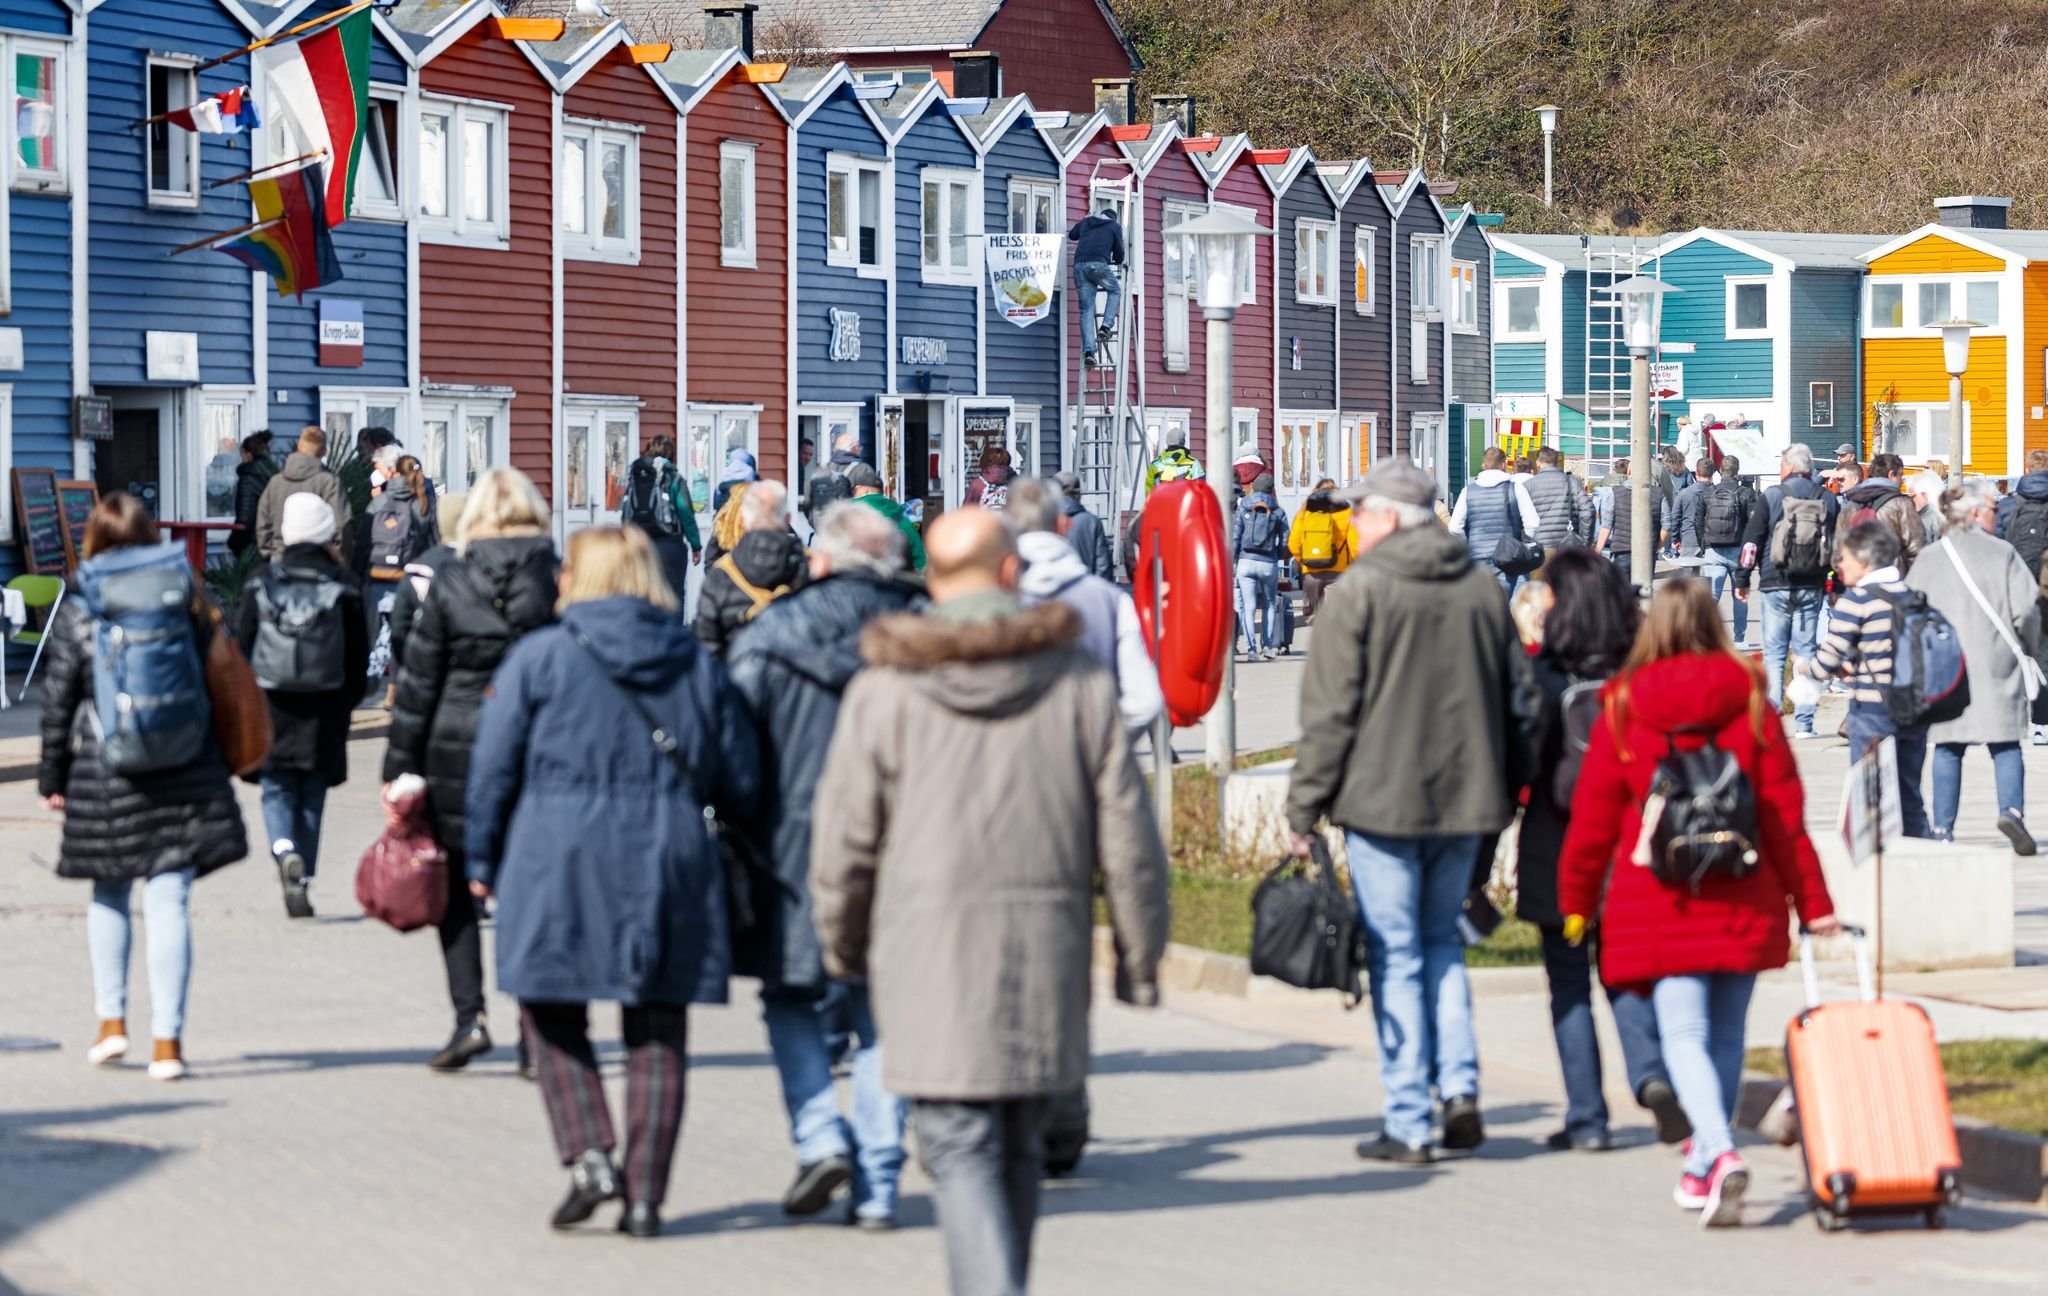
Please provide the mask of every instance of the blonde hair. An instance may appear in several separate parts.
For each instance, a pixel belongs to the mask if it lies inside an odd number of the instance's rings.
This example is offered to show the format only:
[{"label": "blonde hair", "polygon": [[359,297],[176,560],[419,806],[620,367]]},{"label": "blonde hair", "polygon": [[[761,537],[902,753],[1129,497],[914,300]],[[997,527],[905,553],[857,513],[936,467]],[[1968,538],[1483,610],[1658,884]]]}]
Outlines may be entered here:
[{"label": "blonde hair", "polygon": [[1522,583],[1510,601],[1510,612],[1520,641],[1525,647],[1538,646],[1544,642],[1544,619],[1555,600],[1553,592],[1547,583],[1537,580],[1529,580]]},{"label": "blonde hair", "polygon": [[670,586],[649,537],[637,527],[606,527],[587,528],[570,536],[567,557],[562,570],[562,587],[556,610],[561,611],[576,603],[612,597],[640,598],[666,612],[680,612],[678,596]]},{"label": "blonde hair", "polygon": [[531,479],[513,468],[493,468],[482,474],[468,494],[458,526],[458,552],[466,553],[469,545],[482,539],[545,534],[548,528],[548,508]]},{"label": "blonde hair", "polygon": [[721,551],[731,552],[746,529],[741,515],[742,503],[750,483],[739,483],[730,491],[724,504],[714,516],[712,527],[714,539]]},{"label": "blonde hair", "polygon": [[442,493],[436,502],[436,520],[445,541],[451,544],[458,544],[461,538],[461,520],[468,497],[466,493]]}]

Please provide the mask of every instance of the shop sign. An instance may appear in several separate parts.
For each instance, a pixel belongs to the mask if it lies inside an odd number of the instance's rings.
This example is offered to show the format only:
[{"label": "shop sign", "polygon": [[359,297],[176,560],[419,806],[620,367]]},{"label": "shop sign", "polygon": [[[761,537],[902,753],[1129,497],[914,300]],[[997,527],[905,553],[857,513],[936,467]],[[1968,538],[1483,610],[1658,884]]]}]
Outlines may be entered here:
[{"label": "shop sign", "polygon": [[200,377],[198,333],[194,332],[171,332],[149,331],[145,333],[146,353],[146,377],[148,381],[198,382]]},{"label": "shop sign", "polygon": [[996,309],[1003,319],[1024,328],[1050,315],[1063,241],[1062,235],[1055,234],[989,234],[983,238]]},{"label": "shop sign", "polygon": [[906,335],[901,340],[902,363],[911,366],[944,366],[948,361],[948,342],[944,339],[924,336]]},{"label": "shop sign", "polygon": [[364,360],[365,329],[363,305],[360,300],[322,299],[319,303],[317,364],[322,367],[362,367]]},{"label": "shop sign", "polygon": [[19,327],[0,328],[0,371],[20,371],[25,367],[23,332]]},{"label": "shop sign", "polygon": [[1661,401],[1675,401],[1684,399],[1684,367],[1682,362],[1652,362],[1650,366],[1650,390],[1653,397]]},{"label": "shop sign", "polygon": [[829,359],[836,362],[857,362],[861,355],[860,315],[856,312],[830,307],[827,314],[831,325]]}]

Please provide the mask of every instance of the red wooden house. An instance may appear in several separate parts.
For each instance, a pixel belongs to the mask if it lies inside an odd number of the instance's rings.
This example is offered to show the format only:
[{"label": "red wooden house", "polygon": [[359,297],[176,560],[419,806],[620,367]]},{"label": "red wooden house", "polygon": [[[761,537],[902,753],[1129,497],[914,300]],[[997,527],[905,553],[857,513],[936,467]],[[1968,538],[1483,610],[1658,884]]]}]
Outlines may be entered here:
[{"label": "red wooden house", "polygon": [[1139,181],[1139,242],[1142,271],[1140,340],[1146,401],[1148,440],[1154,450],[1184,437],[1190,451],[1207,462],[1206,349],[1192,239],[1173,233],[1176,226],[1208,212],[1208,178],[1195,159],[1205,142],[1184,140],[1177,124],[1112,128],[1137,169]]},{"label": "red wooden house", "polygon": [[[1278,287],[1275,280],[1275,238],[1253,238],[1254,261],[1240,291],[1241,300],[1232,328],[1232,459],[1255,450],[1268,466],[1274,463],[1276,399],[1275,326]],[[1261,164],[1284,165],[1290,150],[1255,150],[1245,135],[1190,137],[1182,143],[1209,183],[1212,208],[1229,209],[1267,229],[1275,228],[1275,197]]]}]

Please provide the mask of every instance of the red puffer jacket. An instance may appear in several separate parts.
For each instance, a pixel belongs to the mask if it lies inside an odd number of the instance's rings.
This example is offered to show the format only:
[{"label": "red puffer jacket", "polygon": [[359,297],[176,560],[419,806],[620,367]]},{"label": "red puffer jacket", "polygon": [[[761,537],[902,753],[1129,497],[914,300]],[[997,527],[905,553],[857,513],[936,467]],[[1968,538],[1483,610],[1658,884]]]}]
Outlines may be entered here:
[{"label": "red puffer jacket", "polygon": [[[1631,676],[1622,747],[1605,719],[1597,725],[1573,795],[1573,812],[1559,863],[1559,911],[1600,917],[1601,977],[1608,986],[1637,988],[1667,976],[1716,972],[1758,972],[1783,966],[1789,954],[1788,896],[1809,924],[1834,912],[1812,843],[1803,826],[1803,787],[1777,714],[1763,712],[1761,741],[1751,718],[1750,696],[1764,686],[1752,668],[1728,654],[1692,654],[1650,663]],[[1658,882],[1649,869],[1631,863],[1653,772],[1673,733],[1689,727],[1712,730],[1714,745],[1732,754],[1751,783],[1758,806],[1761,868],[1742,880],[1709,879],[1696,894]],[[1705,746],[1701,735],[1678,735],[1681,750]],[[1623,746],[1633,759],[1619,759]]]}]

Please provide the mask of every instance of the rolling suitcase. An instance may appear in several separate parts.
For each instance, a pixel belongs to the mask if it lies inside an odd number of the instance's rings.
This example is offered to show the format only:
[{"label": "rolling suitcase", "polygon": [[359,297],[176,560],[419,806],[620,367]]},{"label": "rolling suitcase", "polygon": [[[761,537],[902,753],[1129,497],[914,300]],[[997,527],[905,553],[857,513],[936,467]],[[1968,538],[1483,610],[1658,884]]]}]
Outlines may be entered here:
[{"label": "rolling suitcase", "polygon": [[1809,937],[1802,933],[1800,949],[1808,1006],[1788,1027],[1786,1049],[1788,1072],[1799,1119],[1809,1192],[1817,1224],[1826,1232],[1843,1228],[1854,1216],[1921,1213],[1930,1227],[1941,1226],[1943,1208],[1960,1200],[1961,1159],[1932,1022],[1918,1006],[1876,998],[1865,933],[1852,927],[1862,999],[1821,1004]]}]

